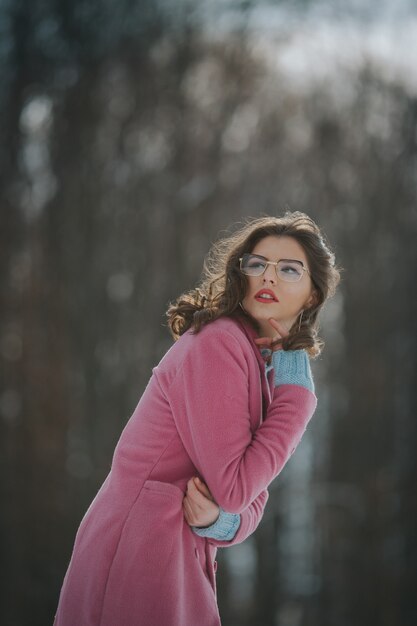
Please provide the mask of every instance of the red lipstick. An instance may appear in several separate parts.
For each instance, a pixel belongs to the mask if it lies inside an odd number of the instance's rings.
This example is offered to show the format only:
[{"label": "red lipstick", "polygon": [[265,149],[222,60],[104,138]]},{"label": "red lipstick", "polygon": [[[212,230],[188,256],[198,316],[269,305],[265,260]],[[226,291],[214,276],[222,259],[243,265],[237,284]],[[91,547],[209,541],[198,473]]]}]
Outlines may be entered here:
[{"label": "red lipstick", "polygon": [[268,304],[276,302],[279,302],[278,298],[275,295],[270,289],[261,289],[256,293],[254,297],[258,302],[262,302],[263,303]]}]

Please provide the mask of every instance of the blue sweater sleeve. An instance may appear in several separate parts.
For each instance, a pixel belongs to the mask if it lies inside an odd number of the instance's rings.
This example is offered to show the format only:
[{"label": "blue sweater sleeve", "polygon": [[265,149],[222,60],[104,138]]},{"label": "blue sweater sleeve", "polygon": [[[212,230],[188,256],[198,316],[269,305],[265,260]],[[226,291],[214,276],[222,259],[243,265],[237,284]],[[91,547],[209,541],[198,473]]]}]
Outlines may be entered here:
[{"label": "blue sweater sleeve", "polygon": [[241,518],[240,514],[229,513],[225,511],[220,507],[220,513],[218,519],[210,526],[202,528],[200,527],[191,526],[192,530],[198,535],[204,537],[208,537],[226,541],[233,539],[241,523]]},{"label": "blue sweater sleeve", "polygon": [[303,349],[297,350],[277,350],[272,353],[272,363],[274,370],[274,382],[275,386],[286,384],[291,384],[303,386],[315,393],[315,388],[307,352]]}]

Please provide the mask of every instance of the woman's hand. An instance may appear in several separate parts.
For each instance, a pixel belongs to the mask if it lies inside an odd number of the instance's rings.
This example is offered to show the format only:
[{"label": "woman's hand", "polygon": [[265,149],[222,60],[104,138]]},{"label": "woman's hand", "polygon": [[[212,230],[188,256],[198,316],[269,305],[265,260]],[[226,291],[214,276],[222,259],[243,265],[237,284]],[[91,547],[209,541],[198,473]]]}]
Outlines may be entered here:
[{"label": "woman's hand", "polygon": [[193,477],[188,481],[186,494],[183,500],[183,507],[185,519],[189,525],[200,527],[206,527],[211,525],[218,519],[220,512],[220,508],[215,502],[206,484],[197,477]]},{"label": "woman's hand", "polygon": [[273,351],[282,349],[282,344],[280,343],[276,344],[277,340],[281,339],[287,336],[289,332],[283,324],[277,321],[273,318],[269,318],[269,322],[273,329],[276,331],[274,337],[262,337],[255,339],[255,343],[262,348],[267,348]]}]

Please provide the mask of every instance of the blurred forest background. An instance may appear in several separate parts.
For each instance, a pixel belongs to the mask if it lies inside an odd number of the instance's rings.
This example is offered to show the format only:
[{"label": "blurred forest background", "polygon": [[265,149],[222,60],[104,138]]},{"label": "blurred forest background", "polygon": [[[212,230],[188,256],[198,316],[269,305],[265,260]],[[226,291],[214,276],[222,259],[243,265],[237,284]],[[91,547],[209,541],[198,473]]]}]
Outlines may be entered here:
[{"label": "blurred forest background", "polygon": [[323,311],[322,334],[327,346],[312,366],[320,404],[299,450],[271,486],[267,510],[258,531],[242,545],[219,551],[218,592],[223,626],[415,626],[417,622],[417,460],[417,281],[417,6],[409,0],[376,1],[158,0],[71,0],[0,0],[0,178],[0,352],[1,548],[0,623],[6,626],[51,625],[78,524],[110,468],[113,449],[156,364],[172,342],[163,316],[169,301],[196,283],[210,244],[243,217],[283,213],[286,208],[305,211],[322,226],[345,272],[338,292]]}]

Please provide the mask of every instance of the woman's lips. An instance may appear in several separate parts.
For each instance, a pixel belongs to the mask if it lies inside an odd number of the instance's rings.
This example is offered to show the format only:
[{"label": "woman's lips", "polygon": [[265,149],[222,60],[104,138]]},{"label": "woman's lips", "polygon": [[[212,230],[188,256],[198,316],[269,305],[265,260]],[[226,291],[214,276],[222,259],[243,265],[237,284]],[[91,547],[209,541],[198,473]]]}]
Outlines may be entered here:
[{"label": "woman's lips", "polygon": [[265,304],[269,304],[278,302],[278,300],[273,292],[265,289],[266,290],[260,290],[260,291],[256,293],[254,297],[256,301]]}]

